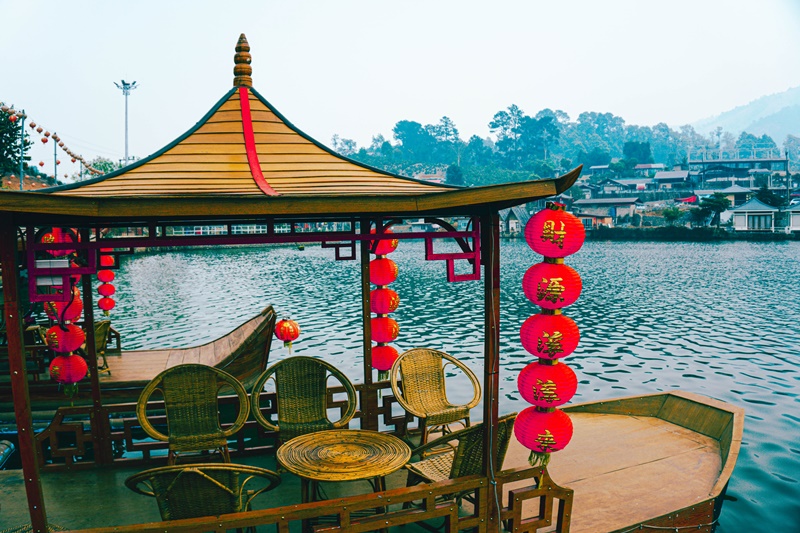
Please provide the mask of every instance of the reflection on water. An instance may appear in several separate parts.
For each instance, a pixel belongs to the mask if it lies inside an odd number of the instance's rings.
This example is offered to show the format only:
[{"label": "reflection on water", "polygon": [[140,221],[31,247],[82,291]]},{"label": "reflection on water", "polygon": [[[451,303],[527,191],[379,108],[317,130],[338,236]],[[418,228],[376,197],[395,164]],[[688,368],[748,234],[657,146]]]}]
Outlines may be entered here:
[{"label": "reflection on water", "polygon": [[[584,277],[583,295],[566,313],[578,322],[582,337],[577,351],[567,361],[580,377],[575,402],[682,388],[740,405],[747,410],[744,444],[727,494],[736,498],[726,503],[719,532],[739,532],[747,524],[774,531],[799,531],[800,501],[800,411],[799,406],[800,296],[795,279],[800,269],[800,243],[587,243],[579,253],[566,261]],[[360,279],[356,261],[334,261],[332,250],[308,245],[303,252],[291,247],[237,248],[144,254],[124,258],[117,280],[117,305],[111,320],[122,333],[125,349],[196,345],[222,335],[269,304],[299,322],[303,332],[293,348],[296,354],[324,356],[356,381],[361,381]],[[396,316],[402,331],[395,346],[401,351],[417,346],[438,348],[459,356],[479,375],[482,371],[483,337],[483,285],[479,282],[446,284],[443,262],[424,262],[422,243],[403,242],[392,257],[400,267],[400,278],[392,286],[402,297]],[[526,408],[516,389],[516,375],[533,358],[521,348],[518,328],[537,308],[525,299],[520,286],[525,270],[540,259],[521,241],[502,242],[501,339],[501,413]],[[272,361],[289,354],[279,342],[273,344]]]}]

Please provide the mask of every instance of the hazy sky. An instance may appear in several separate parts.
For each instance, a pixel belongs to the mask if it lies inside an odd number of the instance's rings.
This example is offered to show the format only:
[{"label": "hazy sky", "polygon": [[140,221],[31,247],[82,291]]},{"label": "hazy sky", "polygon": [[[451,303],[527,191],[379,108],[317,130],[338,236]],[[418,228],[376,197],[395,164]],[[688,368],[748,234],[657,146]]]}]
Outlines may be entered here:
[{"label": "hazy sky", "polygon": [[[299,128],[327,145],[335,132],[364,146],[379,132],[389,139],[395,122],[406,119],[429,125],[445,115],[453,119],[464,141],[474,134],[486,137],[493,114],[513,103],[532,115],[545,107],[565,110],[573,120],[583,111],[612,112],[630,124],[651,125],[661,121],[677,127],[800,84],[800,0],[689,0],[411,1],[141,1],[0,1],[3,24],[0,39],[4,68],[0,78],[0,100],[26,110],[32,120],[59,134],[69,147],[91,159],[98,154],[118,161],[124,154],[124,98],[113,82],[136,80],[141,87],[129,96],[130,154],[144,158],[193,126],[232,85],[233,51],[240,32],[246,34],[252,49],[254,87]],[[51,170],[52,142],[45,149],[37,139],[33,158],[46,160]],[[77,168],[62,164],[59,175]]]}]

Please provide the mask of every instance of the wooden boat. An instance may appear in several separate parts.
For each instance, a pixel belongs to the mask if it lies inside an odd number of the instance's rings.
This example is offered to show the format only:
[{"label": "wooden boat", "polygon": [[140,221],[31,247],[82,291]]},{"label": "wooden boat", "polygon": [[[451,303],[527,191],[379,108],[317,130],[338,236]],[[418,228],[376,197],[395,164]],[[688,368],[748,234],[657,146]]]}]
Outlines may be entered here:
[{"label": "wooden boat", "polygon": [[[579,404],[563,408],[573,420],[574,435],[567,448],[553,454],[548,470],[553,482],[574,491],[569,532],[574,533],[618,532],[652,528],[679,528],[692,527],[692,531],[713,531],[740,448],[744,421],[744,410],[723,402],[683,391],[672,392]],[[527,465],[528,450],[512,439],[504,468]]]},{"label": "wooden boat", "polygon": [[[270,305],[256,316],[248,320],[224,336],[203,345],[185,348],[152,350],[139,350],[111,352],[106,356],[110,373],[100,372],[99,377],[103,400],[112,402],[135,401],[144,386],[159,373],[167,368],[184,363],[198,363],[214,366],[232,374],[248,388],[252,386],[260,373],[266,368],[277,314]],[[49,409],[64,404],[64,397],[55,384],[48,381],[38,381],[28,384],[34,409]],[[0,388],[4,399],[11,397],[8,383],[1,383]],[[13,413],[13,406],[4,401],[0,405],[0,411]],[[82,403],[80,397],[75,404]]]}]

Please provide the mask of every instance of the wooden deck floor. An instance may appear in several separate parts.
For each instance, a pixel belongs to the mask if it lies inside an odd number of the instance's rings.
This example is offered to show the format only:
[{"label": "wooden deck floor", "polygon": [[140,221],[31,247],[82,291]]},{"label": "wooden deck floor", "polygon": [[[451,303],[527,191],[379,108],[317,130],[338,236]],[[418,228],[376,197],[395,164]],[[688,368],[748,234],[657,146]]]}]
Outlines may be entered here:
[{"label": "wooden deck floor", "polygon": [[[570,533],[595,533],[615,530],[707,500],[722,468],[719,446],[715,440],[657,418],[585,413],[570,413],[574,427],[573,439],[565,449],[552,455],[549,471],[555,483],[575,490]],[[512,438],[504,469],[527,464],[528,450]]]}]

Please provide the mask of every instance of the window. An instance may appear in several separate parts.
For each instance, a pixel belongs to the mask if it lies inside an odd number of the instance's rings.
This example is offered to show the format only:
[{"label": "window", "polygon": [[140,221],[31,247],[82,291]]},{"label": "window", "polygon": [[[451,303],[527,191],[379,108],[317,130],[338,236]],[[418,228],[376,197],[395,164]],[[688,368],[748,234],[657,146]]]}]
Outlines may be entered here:
[{"label": "window", "polygon": [[753,230],[772,230],[772,215],[748,215],[748,229]]}]

